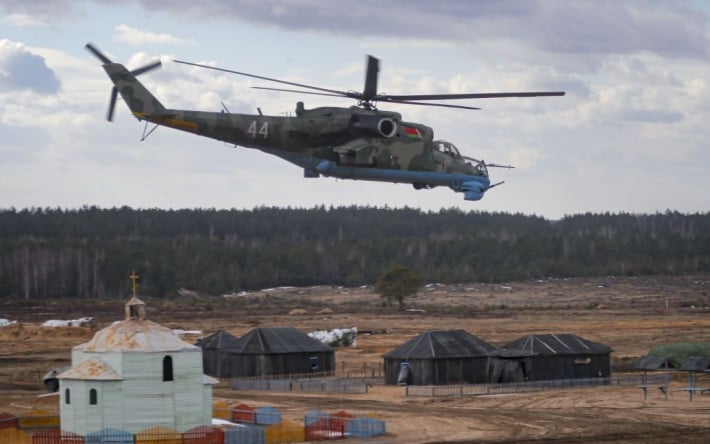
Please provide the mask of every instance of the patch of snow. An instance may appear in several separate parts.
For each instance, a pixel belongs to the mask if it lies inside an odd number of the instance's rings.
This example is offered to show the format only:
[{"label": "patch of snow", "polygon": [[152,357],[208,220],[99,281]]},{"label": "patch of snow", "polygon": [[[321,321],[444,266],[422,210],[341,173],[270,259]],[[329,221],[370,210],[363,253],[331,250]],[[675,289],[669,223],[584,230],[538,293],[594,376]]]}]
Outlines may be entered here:
[{"label": "patch of snow", "polygon": [[11,325],[18,323],[17,322],[16,320],[12,321],[8,320],[10,319],[0,318],[0,327],[3,327]]},{"label": "patch of snow", "polygon": [[345,347],[349,346],[356,347],[357,326],[352,328],[325,330],[316,331],[308,333],[308,336],[317,340],[322,343],[335,347]]},{"label": "patch of snow", "polygon": [[85,317],[80,319],[72,320],[48,320],[41,324],[42,327],[81,327],[90,325],[93,319],[92,317]]},{"label": "patch of snow", "polygon": [[265,292],[271,292],[279,290],[291,290],[296,288],[297,287],[289,286],[281,286],[283,287],[269,288],[260,290],[260,291]]},{"label": "patch of snow", "polygon": [[212,418],[212,425],[215,426],[228,426],[233,427],[231,426],[240,427],[246,427],[245,425],[218,418]]},{"label": "patch of snow", "polygon": [[185,335],[193,335],[200,336],[204,335],[202,330],[190,330],[176,329],[172,329],[172,332],[176,335],[180,337],[182,337]]}]

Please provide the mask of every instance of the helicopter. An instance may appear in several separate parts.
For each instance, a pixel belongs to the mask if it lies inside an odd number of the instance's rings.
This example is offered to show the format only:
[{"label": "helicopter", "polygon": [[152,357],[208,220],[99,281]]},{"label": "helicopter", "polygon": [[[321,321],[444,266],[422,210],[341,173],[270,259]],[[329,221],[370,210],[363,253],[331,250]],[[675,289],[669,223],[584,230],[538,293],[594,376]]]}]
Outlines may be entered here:
[{"label": "helicopter", "polygon": [[[302,168],[305,178],[325,177],[410,184],[417,190],[445,186],[462,193],[465,200],[472,201],[480,200],[487,191],[503,182],[491,184],[488,167],[514,168],[507,165],[487,164],[482,160],[463,155],[452,142],[434,139],[434,129],[423,124],[404,121],[400,113],[377,109],[377,103],[388,103],[475,110],[481,109],[473,106],[437,102],[447,100],[513,97],[562,96],[566,93],[559,91],[393,95],[378,93],[379,58],[367,55],[364,91],[343,91],[282,80],[187,61],[173,60],[177,63],[249,77],[299,88],[293,89],[254,86],[259,89],[305,94],[342,97],[357,100],[357,105],[346,107],[319,107],[306,109],[302,101],[297,102],[294,115],[276,116],[263,115],[259,107],[258,114],[238,114],[229,112],[224,104],[220,112],[171,109],[165,107],[136,77],[161,66],[161,62],[157,61],[131,71],[121,64],[113,62],[92,44],[87,42],[85,48],[100,60],[113,85],[106,120],[112,121],[118,94],[123,98],[134,117],[146,124],[141,140],[145,140],[159,125],[196,134],[237,146],[256,149],[283,159]],[[155,125],[148,131],[148,122]]]}]

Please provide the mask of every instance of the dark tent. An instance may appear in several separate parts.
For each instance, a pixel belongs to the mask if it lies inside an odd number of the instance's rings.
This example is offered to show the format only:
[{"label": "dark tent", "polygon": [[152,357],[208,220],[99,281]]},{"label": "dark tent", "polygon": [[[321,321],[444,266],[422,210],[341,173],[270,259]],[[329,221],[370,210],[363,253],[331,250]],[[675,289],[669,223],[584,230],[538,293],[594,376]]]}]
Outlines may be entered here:
[{"label": "dark tent", "polygon": [[400,372],[402,371],[403,380],[399,382],[414,385],[448,385],[486,382],[486,374],[488,355],[495,347],[463,330],[453,331],[435,331],[423,333],[384,355],[385,367],[385,383],[393,385],[398,383]]},{"label": "dark tent", "polygon": [[613,350],[607,346],[589,341],[572,334],[546,334],[544,335],[531,335],[520,338],[491,353],[489,372],[489,382],[495,383],[504,382],[514,382],[603,377],[609,377],[611,372],[610,354]]},{"label": "dark tent", "polygon": [[220,351],[232,345],[238,338],[223,330],[219,330],[211,335],[198,341],[196,345],[202,348],[203,360],[203,370],[205,374],[216,377],[229,377],[229,368],[222,364]]},{"label": "dark tent", "polygon": [[229,367],[229,377],[244,377],[282,375],[293,375],[319,372],[331,372],[335,370],[335,362],[334,349],[310,337],[306,334],[294,328],[255,328],[227,347],[220,351],[221,362]]}]

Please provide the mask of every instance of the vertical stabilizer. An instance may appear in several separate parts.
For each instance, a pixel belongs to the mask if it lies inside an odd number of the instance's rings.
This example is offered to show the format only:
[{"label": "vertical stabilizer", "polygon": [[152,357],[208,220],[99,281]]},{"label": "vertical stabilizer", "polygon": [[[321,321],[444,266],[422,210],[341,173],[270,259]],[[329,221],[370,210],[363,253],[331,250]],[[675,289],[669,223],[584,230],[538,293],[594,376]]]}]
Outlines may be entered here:
[{"label": "vertical stabilizer", "polygon": [[139,118],[144,115],[156,115],[165,114],[165,108],[148,90],[135,76],[132,72],[128,71],[122,64],[114,63],[106,63],[103,67],[113,83],[116,89],[126,103],[133,114]]},{"label": "vertical stabilizer", "polygon": [[105,70],[114,84],[111,93],[109,105],[106,120],[112,121],[116,100],[119,93],[125,100],[133,114],[140,119],[143,115],[158,114],[164,113],[165,109],[162,105],[135,77],[139,75],[157,68],[161,66],[161,61],[155,61],[139,68],[129,71],[121,64],[114,63],[93,44],[87,43],[84,47],[101,61]]}]

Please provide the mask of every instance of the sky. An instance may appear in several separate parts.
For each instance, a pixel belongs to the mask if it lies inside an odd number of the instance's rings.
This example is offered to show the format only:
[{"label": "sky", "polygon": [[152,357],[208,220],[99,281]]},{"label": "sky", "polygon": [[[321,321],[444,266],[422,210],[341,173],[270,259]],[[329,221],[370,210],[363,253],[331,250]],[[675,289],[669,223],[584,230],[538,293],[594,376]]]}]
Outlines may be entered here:
[{"label": "sky", "polygon": [[[583,213],[652,213],[670,211],[710,212],[710,1],[676,0],[520,0],[433,1],[427,0],[209,0],[197,2],[157,0],[0,0],[0,208],[58,207],[217,208],[366,206],[517,213],[554,218]],[[515,165],[515,169],[491,169],[491,182],[506,182],[488,192],[481,202],[468,202],[448,188],[415,191],[410,185],[303,177],[302,169],[260,151],[229,146],[217,141],[161,127],[141,142],[144,129],[119,99],[113,123],[105,120],[111,87],[99,61],[83,48],[91,41],[112,59],[133,69],[160,58],[164,66],[139,78],[167,108],[221,111],[222,103],[233,113],[293,114],[297,100],[305,101],[306,107],[356,105],[349,99],[257,90],[251,86],[279,86],[254,79],[173,63],[178,59],[338,90],[363,90],[366,54],[380,58],[379,93],[418,94],[551,90],[567,92],[564,97],[484,99],[460,103],[483,108],[477,111],[387,104],[379,108],[400,112],[404,120],[432,126],[436,138],[453,142],[463,154],[493,163]]]}]

